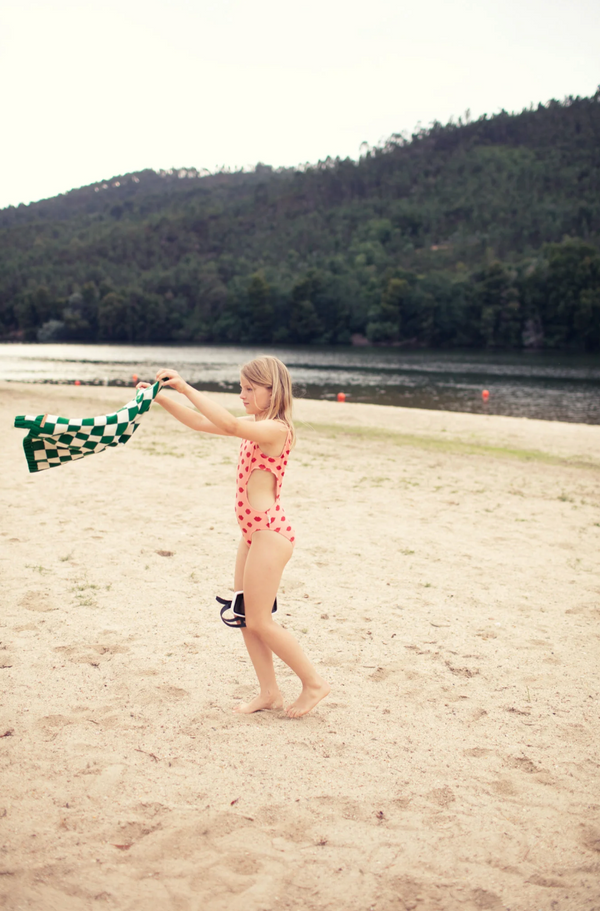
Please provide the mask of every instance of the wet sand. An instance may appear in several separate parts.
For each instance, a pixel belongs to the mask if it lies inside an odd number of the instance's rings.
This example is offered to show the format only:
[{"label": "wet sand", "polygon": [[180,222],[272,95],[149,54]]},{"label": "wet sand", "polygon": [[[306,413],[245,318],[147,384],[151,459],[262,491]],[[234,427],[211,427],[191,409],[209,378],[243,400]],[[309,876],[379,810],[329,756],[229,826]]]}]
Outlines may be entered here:
[{"label": "wet sand", "polygon": [[[600,726],[598,715],[600,636],[600,427],[304,400],[297,405],[298,444],[286,478],[283,498],[297,528],[298,542],[280,591],[280,620],[293,631],[333,687],[331,696],[306,718],[292,721],[282,712],[235,716],[232,707],[255,693],[254,676],[239,633],[220,624],[215,596],[230,592],[238,533],[232,503],[237,441],[187,431],[155,405],[129,444],[38,475],[29,475],[14,415],[49,412],[81,417],[111,411],[128,399],[123,389],[1,383],[0,413],[4,430],[1,518],[0,749],[0,908],[75,911],[99,907],[121,911],[269,911],[277,909],[372,911],[596,911],[600,906]],[[281,666],[281,685],[288,703],[298,694],[294,676]],[[237,411],[235,395],[214,396]]]}]

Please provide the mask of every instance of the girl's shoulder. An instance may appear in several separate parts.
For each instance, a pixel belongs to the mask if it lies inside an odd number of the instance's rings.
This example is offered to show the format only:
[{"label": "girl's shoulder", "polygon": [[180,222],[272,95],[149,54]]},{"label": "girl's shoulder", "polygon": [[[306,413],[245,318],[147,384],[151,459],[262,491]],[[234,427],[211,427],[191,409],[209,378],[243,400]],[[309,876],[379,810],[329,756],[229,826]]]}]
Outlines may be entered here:
[{"label": "girl's shoulder", "polygon": [[279,424],[286,435],[286,444],[290,443],[289,445],[291,449],[295,445],[296,437],[294,426],[291,422],[289,423],[280,419],[277,419],[277,423]]},{"label": "girl's shoulder", "polygon": [[267,426],[281,431],[286,434],[293,433],[293,427],[285,421],[279,418],[267,418],[260,422],[263,426]]},{"label": "girl's shoulder", "polygon": [[285,421],[281,419],[274,419],[273,423],[278,425],[281,430],[288,436],[294,438],[295,434],[294,428],[292,424]]},{"label": "girl's shoulder", "polygon": [[285,449],[291,450],[295,443],[295,433],[293,425],[282,419],[278,418],[271,418],[266,422],[282,433],[278,438],[280,442],[276,445],[281,445],[285,451]]}]

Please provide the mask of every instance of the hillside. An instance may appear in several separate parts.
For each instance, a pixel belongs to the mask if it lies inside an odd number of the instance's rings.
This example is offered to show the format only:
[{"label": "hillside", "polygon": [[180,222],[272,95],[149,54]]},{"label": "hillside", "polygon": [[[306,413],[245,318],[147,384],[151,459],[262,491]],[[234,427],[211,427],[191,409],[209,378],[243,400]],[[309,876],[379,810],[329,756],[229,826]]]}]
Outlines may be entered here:
[{"label": "hillside", "polygon": [[370,150],[358,161],[330,159],[299,171],[258,165],[253,172],[202,174],[188,167],[169,172],[143,171],[106,180],[39,203],[0,211],[0,332],[4,338],[345,344],[356,334],[373,342],[436,346],[543,347],[600,351],[600,91],[591,99],[571,98],[522,112],[430,127],[410,137],[394,136],[385,145]]}]

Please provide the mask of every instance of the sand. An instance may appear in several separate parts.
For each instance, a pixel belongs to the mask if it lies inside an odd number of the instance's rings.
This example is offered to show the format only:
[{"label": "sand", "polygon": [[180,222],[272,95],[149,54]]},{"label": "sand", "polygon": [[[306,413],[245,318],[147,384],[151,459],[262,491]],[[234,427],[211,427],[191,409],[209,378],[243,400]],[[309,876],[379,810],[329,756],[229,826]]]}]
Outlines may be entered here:
[{"label": "sand", "polygon": [[[129,444],[39,475],[29,475],[13,415],[49,411],[80,417],[112,410],[128,399],[123,389],[2,383],[0,389],[2,427],[0,680],[4,691],[0,713],[0,907],[5,909],[157,911],[270,911],[274,909],[393,911],[597,911],[600,907],[600,725],[598,720],[600,604],[600,427],[328,402],[298,402],[298,445],[285,480],[284,499],[299,537],[280,592],[280,616],[331,683],[333,694],[310,715],[294,721],[281,712],[236,716],[231,707],[255,693],[254,675],[238,632],[221,625],[214,597],[230,592],[238,532],[231,502],[237,441],[195,435],[155,406]],[[281,685],[288,702],[297,695],[297,679],[281,666]],[[223,394],[216,398],[236,410],[237,397]]]}]

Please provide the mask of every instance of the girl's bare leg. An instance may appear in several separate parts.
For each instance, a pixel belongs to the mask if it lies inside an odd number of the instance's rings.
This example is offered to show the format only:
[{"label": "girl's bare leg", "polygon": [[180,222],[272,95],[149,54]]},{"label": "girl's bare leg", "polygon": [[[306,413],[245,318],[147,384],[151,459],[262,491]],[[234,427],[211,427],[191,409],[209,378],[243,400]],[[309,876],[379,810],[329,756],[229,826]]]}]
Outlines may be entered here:
[{"label": "girl's bare leg", "polygon": [[286,539],[274,532],[264,530],[254,534],[245,561],[243,573],[243,584],[247,631],[257,637],[261,644],[273,652],[295,672],[302,682],[302,691],[299,697],[286,711],[290,717],[299,717],[311,711],[330,691],[329,685],[317,672],[292,634],[280,626],[273,620],[271,609],[278,590],[283,570],[292,554],[292,546]]},{"label": "girl's bare leg", "polygon": [[[256,634],[247,628],[243,628],[242,632],[245,644],[255,670],[260,686],[260,693],[248,703],[241,703],[233,710],[239,713],[250,713],[267,709],[279,709],[283,707],[283,699],[276,680],[273,662],[273,654],[271,650]],[[234,587],[236,591],[243,590],[245,564],[250,549],[242,538],[239,545],[235,568]]]}]

